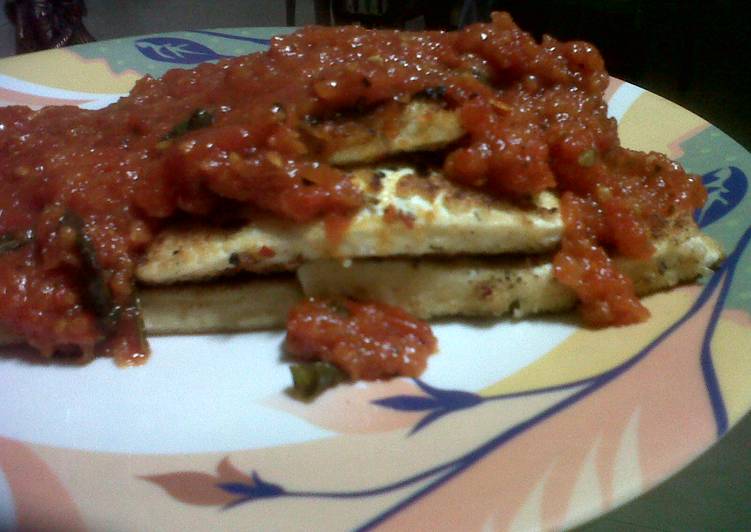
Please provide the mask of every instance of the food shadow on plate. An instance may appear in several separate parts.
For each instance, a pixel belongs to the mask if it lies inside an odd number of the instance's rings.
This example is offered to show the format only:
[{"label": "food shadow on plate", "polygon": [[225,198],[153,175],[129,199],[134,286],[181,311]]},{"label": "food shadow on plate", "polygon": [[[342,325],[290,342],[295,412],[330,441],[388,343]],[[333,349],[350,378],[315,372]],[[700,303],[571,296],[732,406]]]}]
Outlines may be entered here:
[{"label": "food shadow on plate", "polygon": [[40,355],[38,351],[31,347],[23,344],[13,344],[15,345],[0,346],[0,361],[5,360],[9,361],[14,360],[24,365],[37,366],[83,367],[98,357],[84,357],[77,354],[64,354],[48,357]]},{"label": "food shadow on plate", "polygon": [[[432,326],[456,325],[461,324],[477,330],[488,330],[500,324],[514,324],[523,322],[538,325],[568,325],[574,327],[585,327],[575,312],[567,312],[536,316],[528,316],[523,319],[515,319],[509,316],[498,318],[458,318],[446,317],[429,321]],[[32,347],[22,344],[0,346],[0,360],[16,360],[20,363],[35,366],[83,367],[97,358],[108,358],[103,356],[89,357],[83,357],[74,353],[64,353],[49,357],[42,356]],[[151,338],[163,338],[185,336],[203,339],[210,338],[212,342],[228,344],[243,335],[266,335],[270,337],[276,336],[282,333],[282,329],[267,329],[258,331],[236,331],[216,333],[194,334],[158,334],[150,335]],[[288,355],[285,349],[284,338],[280,338],[276,348],[278,361],[285,364],[293,364],[297,361]]]},{"label": "food shadow on plate", "polygon": [[588,328],[582,321],[576,312],[563,312],[514,318],[510,316],[494,317],[481,317],[469,318],[447,317],[430,320],[431,326],[438,326],[462,324],[475,329],[487,330],[500,324],[511,325],[521,323],[539,325],[566,325],[583,328]]}]

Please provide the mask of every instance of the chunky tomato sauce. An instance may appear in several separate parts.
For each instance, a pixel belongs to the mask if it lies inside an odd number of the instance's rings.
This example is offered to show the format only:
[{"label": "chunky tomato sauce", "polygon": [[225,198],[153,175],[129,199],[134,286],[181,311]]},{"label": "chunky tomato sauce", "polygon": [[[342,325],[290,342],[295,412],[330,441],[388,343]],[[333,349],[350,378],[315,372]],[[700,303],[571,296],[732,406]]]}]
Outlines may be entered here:
[{"label": "chunky tomato sauce", "polygon": [[[122,362],[132,361],[147,350],[139,336],[133,274],[137,259],[164,221],[179,214],[203,218],[248,207],[300,222],[326,217],[333,236],[362,200],[344,172],[325,163],[334,146],[309,133],[315,123],[379,109],[386,114],[418,96],[440,99],[446,107],[457,110],[467,135],[446,153],[444,171],[453,180],[498,196],[521,199],[547,188],[562,193],[566,233],[555,263],[557,279],[577,290],[587,321],[596,324],[626,324],[646,317],[627,279],[616,270],[609,258],[613,252],[636,258],[650,255],[649,233],[665,216],[699,207],[705,196],[699,180],[662,156],[628,151],[619,146],[615,121],[607,117],[603,94],[609,80],[599,53],[590,44],[545,38],[539,43],[518,28],[507,14],[500,13],[488,24],[478,24],[453,33],[376,31],[353,27],[329,28],[313,27],[273,40],[268,52],[168,72],[162,79],[142,78],[127,97],[99,112],[61,106],[34,111],[16,106],[0,110],[0,320],[43,352],[107,349]],[[382,133],[390,134],[387,119]]]},{"label": "chunky tomato sauce", "polygon": [[290,312],[287,329],[286,348],[290,355],[301,361],[320,360],[334,364],[354,380],[368,380],[383,379],[396,376],[417,376],[425,369],[427,358],[437,349],[437,341],[427,323],[411,316],[400,308],[380,303],[366,303],[349,300],[337,301],[310,299],[299,304]]}]

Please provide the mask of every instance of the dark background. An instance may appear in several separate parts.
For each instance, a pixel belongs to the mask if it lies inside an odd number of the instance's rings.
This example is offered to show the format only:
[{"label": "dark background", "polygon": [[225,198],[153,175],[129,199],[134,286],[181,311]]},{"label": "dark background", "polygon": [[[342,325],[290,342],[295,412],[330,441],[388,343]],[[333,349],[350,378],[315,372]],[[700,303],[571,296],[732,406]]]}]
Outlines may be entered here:
[{"label": "dark background", "polygon": [[[547,32],[561,40],[588,40],[602,51],[609,73],[665,97],[691,110],[722,129],[746,147],[751,147],[751,129],[748,125],[751,114],[747,100],[751,91],[749,30],[748,2],[733,0],[704,1],[628,0],[403,0],[399,2],[369,2],[353,0],[332,0],[333,23],[361,23],[368,26],[411,27],[419,27],[423,22],[427,27],[438,29],[455,27],[478,20],[488,20],[491,10],[508,11],[520,26],[539,38]],[[328,1],[316,1],[318,22],[326,24]],[[379,15],[364,14],[368,9],[377,11],[383,9]],[[423,17],[415,26],[414,19]]]},{"label": "dark background", "polygon": [[[751,112],[746,101],[751,90],[751,45],[749,41],[749,0],[682,1],[674,0],[287,0],[222,0],[218,1],[142,0],[2,0],[11,18],[0,16],[0,32],[11,39],[13,12],[45,14],[49,37],[46,44],[57,43],[66,30],[74,29],[72,41],[87,36],[75,31],[79,20],[100,40],[137,34],[213,27],[302,25],[314,22],[321,24],[358,22],[370,26],[451,28],[478,20],[487,20],[492,10],[507,10],[522,27],[539,37],[546,32],[562,40],[581,39],[590,41],[601,50],[611,74],[661,95],[696,113],[719,127],[746,147],[751,149]],[[26,38],[35,37],[42,23],[26,29]],[[7,54],[12,45],[9,41],[0,51]]]},{"label": "dark background", "polygon": [[751,48],[747,2],[724,0],[717,1],[579,0],[499,0],[486,3],[488,9],[499,9],[509,11],[521,27],[539,36],[547,32],[562,40],[583,39],[592,42],[601,50],[610,73],[665,97],[691,110],[722,129],[747,148],[751,148],[751,137],[749,95],[751,91]]}]

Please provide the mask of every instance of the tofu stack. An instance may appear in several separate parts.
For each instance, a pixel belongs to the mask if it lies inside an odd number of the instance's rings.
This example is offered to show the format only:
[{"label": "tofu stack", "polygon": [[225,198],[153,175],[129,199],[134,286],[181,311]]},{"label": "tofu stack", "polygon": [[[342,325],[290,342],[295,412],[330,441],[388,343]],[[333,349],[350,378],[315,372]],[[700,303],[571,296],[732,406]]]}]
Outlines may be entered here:
[{"label": "tofu stack", "polygon": [[[137,271],[146,331],[152,334],[225,332],[283,327],[289,309],[304,297],[347,297],[384,302],[401,307],[420,318],[524,316],[572,309],[578,303],[573,291],[555,280],[551,258],[559,247],[564,229],[557,196],[549,190],[520,203],[497,199],[447,180],[436,165],[426,164],[425,154],[434,156],[464,136],[456,113],[428,100],[417,99],[404,106],[398,118],[396,133],[386,136],[382,124],[359,121],[327,156],[328,162],[347,170],[364,199],[361,210],[332,226],[330,219],[300,224],[255,212],[245,217],[243,223],[229,228],[198,221],[166,227],[148,249]],[[722,260],[723,254],[717,243],[702,233],[688,216],[667,220],[653,236],[655,254],[643,261],[615,257],[620,269],[632,279],[640,296],[699,278]],[[336,125],[324,123],[311,126],[310,135],[330,136]],[[14,337],[0,332],[0,341],[11,342]]]},{"label": "tofu stack", "polygon": [[[423,177],[412,167],[378,167],[354,173],[368,198],[366,205],[351,221],[337,242],[330,241],[323,221],[301,226],[264,217],[237,229],[181,227],[166,230],[148,252],[137,274],[144,287],[142,298],[147,331],[154,333],[210,332],[282,327],[289,309],[303,297],[350,297],[394,304],[421,318],[522,316],[573,309],[577,302],[573,291],[555,280],[551,258],[560,242],[563,226],[555,195],[545,192],[524,207],[492,199],[456,186],[435,172]],[[690,218],[683,217],[668,221],[654,238],[655,254],[647,261],[616,257],[619,268],[634,281],[638,296],[642,296],[698,278],[722,260],[723,254],[717,243],[701,232]]]}]

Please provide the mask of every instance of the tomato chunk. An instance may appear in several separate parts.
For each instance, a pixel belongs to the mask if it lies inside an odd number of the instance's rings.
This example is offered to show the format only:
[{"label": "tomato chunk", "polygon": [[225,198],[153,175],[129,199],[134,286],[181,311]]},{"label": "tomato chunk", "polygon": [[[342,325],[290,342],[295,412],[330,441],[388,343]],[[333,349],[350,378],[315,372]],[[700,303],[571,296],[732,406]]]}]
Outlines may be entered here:
[{"label": "tomato chunk", "polygon": [[332,363],[344,371],[354,380],[368,380],[383,379],[396,376],[418,376],[425,368],[428,356],[437,350],[437,341],[427,323],[413,317],[402,309],[381,303],[346,300],[339,301],[316,299],[309,299],[297,305],[290,313],[287,325],[286,349],[291,356],[302,361],[319,360]]}]

